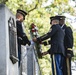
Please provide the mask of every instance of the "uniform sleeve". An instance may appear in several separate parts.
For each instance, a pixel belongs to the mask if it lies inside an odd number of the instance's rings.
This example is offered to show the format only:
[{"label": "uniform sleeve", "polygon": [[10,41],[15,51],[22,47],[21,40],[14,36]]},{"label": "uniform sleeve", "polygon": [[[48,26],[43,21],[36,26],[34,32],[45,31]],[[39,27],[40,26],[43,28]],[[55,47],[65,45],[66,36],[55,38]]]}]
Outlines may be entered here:
[{"label": "uniform sleeve", "polygon": [[73,48],[72,50],[73,46],[73,33],[71,28],[69,27],[68,26],[66,30],[66,34],[67,46],[67,54],[70,54],[71,57],[74,56],[73,53]]},{"label": "uniform sleeve", "polygon": [[52,37],[58,30],[56,25],[53,25],[48,33],[36,39],[40,42],[41,41],[43,41]]},{"label": "uniform sleeve", "polygon": [[67,48],[73,48],[73,33],[71,28],[69,27],[67,27],[65,33],[66,31],[66,36],[67,44]]}]

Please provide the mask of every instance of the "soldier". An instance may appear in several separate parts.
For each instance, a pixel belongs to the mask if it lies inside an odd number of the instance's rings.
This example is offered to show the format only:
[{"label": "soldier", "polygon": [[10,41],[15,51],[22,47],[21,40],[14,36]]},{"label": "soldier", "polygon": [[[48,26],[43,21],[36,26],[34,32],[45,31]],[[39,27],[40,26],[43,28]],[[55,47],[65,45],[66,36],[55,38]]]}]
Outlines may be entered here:
[{"label": "soldier", "polygon": [[73,48],[72,50],[73,46],[73,33],[72,29],[68,26],[66,26],[65,21],[65,16],[57,16],[55,17],[59,18],[60,22],[60,24],[59,24],[65,33],[64,42],[65,52],[66,56],[64,60],[64,66],[63,71],[64,75],[71,75],[71,59],[73,56]]},{"label": "soldier", "polygon": [[18,9],[16,15],[16,21],[17,29],[17,33],[18,45],[18,55],[19,61],[19,65],[20,67],[21,54],[21,45],[26,45],[26,44],[30,45],[30,42],[27,37],[23,30],[23,25],[22,27],[23,23],[24,19],[25,21],[25,17],[27,14],[25,11]]},{"label": "soldier", "polygon": [[62,67],[63,63],[63,59],[65,55],[64,48],[64,43],[63,45],[64,37],[64,33],[62,29],[60,27],[58,18],[53,17],[49,18],[51,19],[51,25],[52,25],[49,32],[46,34],[42,36],[37,38],[33,38],[33,41],[36,42],[41,42],[49,38],[51,39],[50,43],[51,47],[47,52],[44,52],[41,54],[45,55],[49,53],[51,55],[52,63],[52,69],[53,73],[52,71],[53,75],[63,75],[62,69],[63,65]]}]

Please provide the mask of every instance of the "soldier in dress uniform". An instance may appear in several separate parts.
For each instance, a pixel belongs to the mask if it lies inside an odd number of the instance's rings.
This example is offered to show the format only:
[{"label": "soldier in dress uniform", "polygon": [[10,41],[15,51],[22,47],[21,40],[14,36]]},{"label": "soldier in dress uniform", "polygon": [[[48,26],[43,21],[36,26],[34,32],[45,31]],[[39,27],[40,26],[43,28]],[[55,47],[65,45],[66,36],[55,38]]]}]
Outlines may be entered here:
[{"label": "soldier in dress uniform", "polygon": [[47,52],[43,52],[42,55],[50,54],[52,61],[52,71],[53,75],[63,75],[62,69],[63,65],[63,60],[65,55],[64,48],[64,43],[63,45],[64,39],[64,33],[59,24],[59,21],[57,17],[56,19],[53,15],[53,17],[50,17],[51,21],[51,25],[52,25],[49,32],[46,34],[42,36],[37,38],[33,38],[33,41],[36,42],[43,42],[45,40],[50,38],[51,39],[50,42],[51,47]]},{"label": "soldier in dress uniform", "polygon": [[71,59],[73,56],[73,32],[71,28],[65,24],[65,16],[57,16],[55,17],[59,18],[60,23],[59,24],[65,33],[64,42],[65,52],[66,56],[64,60],[64,66],[63,71],[64,75],[72,75],[71,72]]},{"label": "soldier in dress uniform", "polygon": [[19,61],[19,65],[20,67],[21,54],[21,45],[26,45],[26,44],[30,45],[30,42],[27,37],[25,33],[24,34],[23,25],[22,27],[23,23],[24,19],[25,21],[25,16],[28,14],[26,12],[20,9],[18,9],[16,15],[16,21],[17,29],[17,33],[18,45],[18,55]]}]

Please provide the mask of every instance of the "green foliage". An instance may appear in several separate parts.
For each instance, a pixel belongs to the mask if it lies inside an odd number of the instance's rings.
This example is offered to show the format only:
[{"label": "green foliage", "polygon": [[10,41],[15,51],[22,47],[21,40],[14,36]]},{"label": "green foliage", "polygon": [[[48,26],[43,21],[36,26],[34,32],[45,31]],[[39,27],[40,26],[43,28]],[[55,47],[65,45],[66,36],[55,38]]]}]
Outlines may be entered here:
[{"label": "green foliage", "polygon": [[5,4],[8,0],[0,0],[0,4],[1,3]]},{"label": "green foliage", "polygon": [[[29,30],[31,23],[34,23],[39,29],[39,34],[42,35],[48,32],[50,27],[50,21],[49,17],[52,16],[59,14],[63,15],[65,13],[70,13],[71,15],[75,15],[76,13],[75,9],[67,3],[69,3],[69,0],[54,0],[50,5],[46,6],[44,6],[42,7],[43,2],[46,2],[46,4],[48,0],[31,0],[30,1],[32,1],[32,2],[28,4],[27,2],[28,0],[10,0],[6,1],[8,0],[2,0],[4,1],[0,0],[0,3],[6,3],[7,7],[14,13],[14,16],[16,14],[16,10],[18,9],[22,9],[26,11],[27,13],[28,11],[28,15],[26,17],[26,21],[25,19],[24,23],[26,26],[26,30],[25,30],[27,35],[29,36],[27,37],[30,37]],[[39,61],[42,73],[42,75],[51,75],[52,70],[51,69],[51,63],[49,55],[47,55],[42,58],[44,59],[39,59],[40,63]],[[74,32],[74,46],[75,44],[74,49],[76,49],[76,32]],[[43,50],[44,51],[48,50],[48,47],[46,47],[42,46]]]}]

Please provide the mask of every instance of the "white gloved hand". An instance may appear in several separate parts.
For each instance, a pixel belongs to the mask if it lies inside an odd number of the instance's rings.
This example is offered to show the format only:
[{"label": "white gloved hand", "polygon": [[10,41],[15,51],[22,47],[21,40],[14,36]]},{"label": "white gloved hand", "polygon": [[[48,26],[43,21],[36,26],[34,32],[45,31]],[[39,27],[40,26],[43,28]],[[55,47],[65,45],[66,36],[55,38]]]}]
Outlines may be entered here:
[{"label": "white gloved hand", "polygon": [[34,44],[33,40],[30,40],[32,46]]}]

